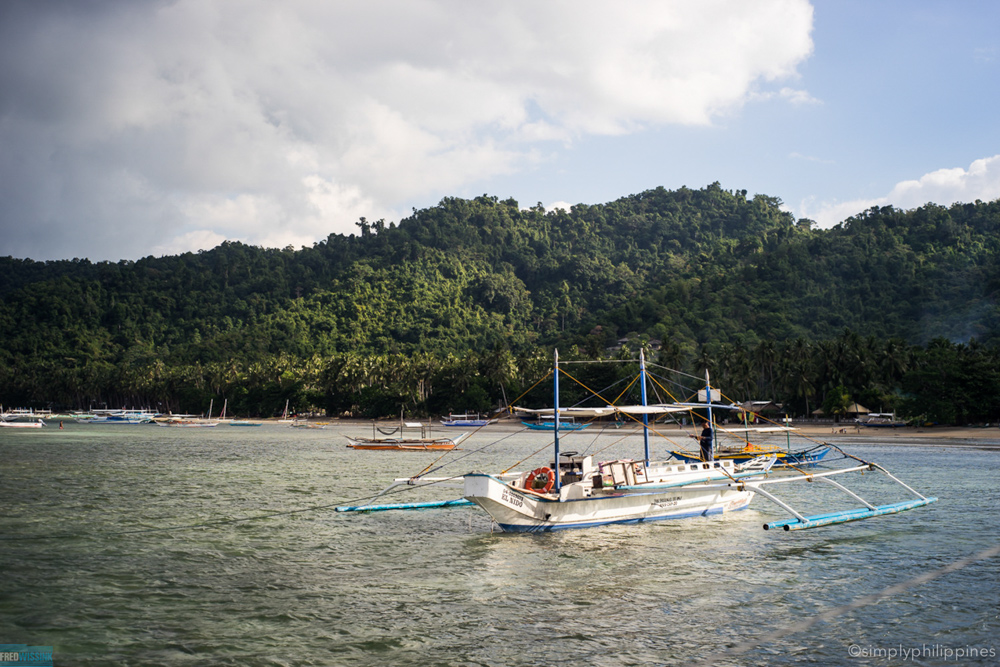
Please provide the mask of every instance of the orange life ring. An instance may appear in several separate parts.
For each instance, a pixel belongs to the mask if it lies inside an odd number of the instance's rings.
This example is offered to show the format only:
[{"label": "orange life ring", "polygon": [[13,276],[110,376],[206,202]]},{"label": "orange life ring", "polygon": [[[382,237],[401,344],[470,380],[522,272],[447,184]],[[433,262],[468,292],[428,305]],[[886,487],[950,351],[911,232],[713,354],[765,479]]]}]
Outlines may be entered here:
[{"label": "orange life ring", "polygon": [[[548,493],[554,485],[555,478],[554,471],[548,467],[542,467],[534,470],[529,473],[525,481],[525,487],[526,489],[542,493]],[[542,484],[541,488],[535,485],[536,480]]]}]

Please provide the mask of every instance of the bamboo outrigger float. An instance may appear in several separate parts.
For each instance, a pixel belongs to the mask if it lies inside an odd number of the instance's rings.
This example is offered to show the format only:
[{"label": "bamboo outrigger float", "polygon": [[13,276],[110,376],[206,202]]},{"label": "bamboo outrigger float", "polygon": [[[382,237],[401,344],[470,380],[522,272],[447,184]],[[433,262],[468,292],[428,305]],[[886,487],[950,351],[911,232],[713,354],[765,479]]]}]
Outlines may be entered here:
[{"label": "bamboo outrigger float", "polygon": [[[477,505],[488,513],[498,527],[504,532],[540,532],[623,523],[642,523],[659,520],[711,515],[746,509],[757,494],[789,512],[793,518],[765,523],[764,529],[800,530],[898,513],[935,502],[936,498],[921,495],[877,464],[854,457],[831,445],[826,445],[858,463],[854,466],[809,473],[788,459],[779,473],[775,464],[778,458],[772,451],[744,461],[693,458],[687,455],[685,461],[651,461],[649,436],[653,430],[648,417],[697,410],[707,413],[706,423],[714,428],[713,409],[736,407],[713,402],[713,391],[706,372],[703,403],[646,404],[647,369],[642,353],[639,358],[642,406],[561,409],[559,403],[560,365],[556,351],[553,372],[553,409],[535,412],[550,413],[553,421],[553,456],[550,463],[530,471],[493,474],[476,471],[453,477],[417,477],[397,479],[376,497],[402,486],[417,488],[426,486],[462,484],[462,499],[388,505],[365,505],[336,508],[341,513]],[[559,422],[564,411],[579,417],[589,411],[593,417],[612,415],[641,423],[644,446],[643,458],[596,462],[593,456],[561,451]],[[794,482],[815,482],[840,491],[861,503],[862,507],[807,516],[764,487]],[[907,490],[917,498],[878,506],[830,478],[835,476],[876,471]]]},{"label": "bamboo outrigger float", "polygon": [[[882,467],[874,463],[867,463],[856,467],[819,473],[814,473],[791,477],[757,481],[750,484],[756,492],[775,503],[793,515],[792,519],[770,522],[764,525],[764,530],[782,528],[786,531],[811,528],[859,520],[896,513],[923,506],[936,501],[937,497],[926,497],[920,494],[899,480]],[[836,488],[862,503],[865,507],[809,516],[805,516],[774,495],[760,488],[764,485],[795,481],[821,482]],[[873,504],[829,477],[834,475],[866,471],[879,471],[915,495],[917,499],[878,506]]]}]

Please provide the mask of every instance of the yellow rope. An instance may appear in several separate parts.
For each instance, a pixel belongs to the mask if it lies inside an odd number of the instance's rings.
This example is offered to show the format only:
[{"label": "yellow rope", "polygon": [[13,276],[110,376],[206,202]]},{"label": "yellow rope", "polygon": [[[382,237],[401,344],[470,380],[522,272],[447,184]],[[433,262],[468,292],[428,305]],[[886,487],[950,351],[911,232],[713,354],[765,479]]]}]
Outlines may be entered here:
[{"label": "yellow rope", "polygon": [[518,401],[529,393],[543,381],[553,374],[553,370],[550,369],[547,373],[528,389],[515,399],[512,403],[508,403],[507,410],[509,415],[513,417],[513,413],[511,410],[511,406],[517,403]]},{"label": "yellow rope", "polygon": [[[613,403],[609,403],[600,393],[594,391],[571,374],[565,371],[563,371],[568,377],[582,386],[582,387],[596,396],[612,407],[616,407]],[[651,426],[647,424],[642,425],[647,428],[655,434],[668,442],[678,448],[681,447],[669,437],[661,433]],[[637,375],[623,392],[621,392],[615,400],[619,400],[627,391],[638,380],[639,376]],[[623,415],[631,419],[637,423],[642,424],[641,420],[629,414],[616,410],[616,414]],[[617,443],[612,443],[612,444],[595,452],[596,453],[602,451]],[[669,392],[666,393],[670,396]]]},{"label": "yellow rope", "polygon": [[[409,479],[414,479],[418,478],[434,467],[442,459],[454,450],[447,450],[418,473]],[[533,385],[514,400],[514,404],[530,392],[553,373],[551,369]],[[470,434],[470,438],[487,425],[482,425]],[[508,404],[507,411],[510,416],[514,416],[511,410],[511,404]]]}]

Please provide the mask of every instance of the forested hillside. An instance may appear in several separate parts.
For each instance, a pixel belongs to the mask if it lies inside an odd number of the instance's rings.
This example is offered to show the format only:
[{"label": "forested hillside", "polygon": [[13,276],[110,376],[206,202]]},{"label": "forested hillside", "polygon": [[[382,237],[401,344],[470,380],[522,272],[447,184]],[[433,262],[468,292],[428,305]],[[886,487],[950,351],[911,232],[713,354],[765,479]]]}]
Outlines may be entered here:
[{"label": "forested hillside", "polygon": [[[472,200],[448,198],[393,225],[361,219],[356,236],[333,235],[310,248],[265,249],[227,242],[211,251],[122,262],[0,260],[0,403],[87,407],[101,403],[195,410],[213,397],[226,398],[243,413],[268,414],[293,397],[299,405],[370,414],[486,407],[528,382],[553,345],[567,353],[596,358],[629,336],[632,347],[662,340],[659,362],[690,370],[708,364],[747,395],[816,404],[842,385],[853,395],[899,403],[920,393],[902,382],[933,346],[993,355],[1000,338],[1000,264],[1000,201],[911,210],[873,209],[825,231],[780,210],[777,198],[726,191],[716,183],[700,190],[651,190],[606,204],[551,211],[485,196]],[[905,356],[902,366],[878,379],[836,377],[848,371],[824,372],[822,358],[837,342],[866,356]],[[801,365],[799,382],[790,379],[792,358]]]}]

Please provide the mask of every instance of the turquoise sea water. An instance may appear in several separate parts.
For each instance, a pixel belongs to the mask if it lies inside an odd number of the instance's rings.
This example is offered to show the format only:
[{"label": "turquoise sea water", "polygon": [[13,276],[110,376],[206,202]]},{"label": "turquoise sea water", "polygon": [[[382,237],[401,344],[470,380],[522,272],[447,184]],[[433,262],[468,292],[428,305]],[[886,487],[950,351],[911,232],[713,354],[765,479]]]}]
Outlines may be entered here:
[{"label": "turquoise sea water", "polygon": [[[335,514],[335,504],[357,504],[396,478],[413,475],[438,458],[438,454],[355,451],[345,448],[344,432],[361,436],[371,428],[346,426],[311,431],[284,427],[191,429],[67,424],[66,428],[0,432],[0,642],[55,647],[55,665],[677,665],[709,660],[720,665],[997,664],[1000,660],[1000,556],[972,562],[923,582],[914,580],[1000,543],[1000,451],[853,441],[848,451],[877,462],[938,503],[899,515],[802,532],[762,531],[762,523],[786,516],[759,496],[746,511],[715,517],[534,535],[493,534],[489,518],[476,507],[365,514]],[[526,458],[516,469],[531,469],[548,458],[546,434],[506,432],[502,426],[485,428],[444,459],[442,474],[497,470]],[[563,447],[637,457],[642,439],[582,432]],[[899,592],[804,626],[819,615],[898,584]],[[393,496],[392,502],[459,497],[457,488]],[[889,650],[922,648],[918,658],[889,657]],[[873,474],[865,476],[860,489],[878,495]],[[784,494],[807,505],[806,489]]]}]

